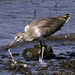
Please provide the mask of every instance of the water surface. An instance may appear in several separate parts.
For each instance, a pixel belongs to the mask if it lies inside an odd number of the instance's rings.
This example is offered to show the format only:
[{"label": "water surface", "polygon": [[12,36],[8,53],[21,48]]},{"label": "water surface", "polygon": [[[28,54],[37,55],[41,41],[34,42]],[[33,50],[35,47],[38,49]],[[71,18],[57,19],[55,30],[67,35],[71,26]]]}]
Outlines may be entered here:
[{"label": "water surface", "polygon": [[[61,30],[55,33],[54,35],[62,34],[75,33],[75,1],[73,0],[0,0],[0,46],[3,46],[8,44],[14,39],[14,35],[19,32],[24,32],[24,30],[25,26],[31,22],[32,21],[39,18],[52,17],[61,15],[65,14],[69,14],[71,15],[71,19],[63,26]],[[45,43],[47,43],[47,45],[51,45],[53,49],[55,54],[58,55],[58,54],[68,52],[66,51],[73,52],[75,49],[74,47],[75,43],[75,42],[65,41],[50,41]],[[18,53],[19,51],[20,55],[20,56],[15,57],[16,59],[16,60],[20,58],[22,58],[23,63],[24,62],[26,62],[22,57],[21,54],[24,49],[28,47],[34,47],[34,44],[33,43],[25,46],[23,46],[12,49],[12,53]],[[51,60],[49,61],[50,60],[46,61],[47,65],[46,64],[47,68],[46,67],[47,74],[48,74],[52,73],[51,74],[56,73],[60,70],[58,68],[57,71],[52,71],[52,67],[53,68],[55,67],[51,65],[49,65]],[[35,61],[30,62],[32,61],[28,62],[33,64],[36,63],[36,64],[33,68],[32,70],[31,67],[32,69],[32,65],[30,65],[31,72],[33,74],[39,74],[37,70],[39,66],[37,65],[39,64],[38,61],[34,62]],[[8,72],[8,71],[1,70],[0,73],[2,75],[7,74],[11,75],[12,73],[12,71]],[[6,55],[9,57],[11,56],[7,53],[9,52],[3,52],[1,53],[0,54],[1,55],[3,54]],[[6,62],[7,62],[8,58],[4,58],[3,61]],[[59,62],[56,60],[54,60],[54,64],[53,65]],[[41,70],[40,72],[42,72],[46,75],[44,71],[46,70]],[[68,44],[72,43],[71,44],[71,45]],[[0,59],[2,59],[1,56]]]}]

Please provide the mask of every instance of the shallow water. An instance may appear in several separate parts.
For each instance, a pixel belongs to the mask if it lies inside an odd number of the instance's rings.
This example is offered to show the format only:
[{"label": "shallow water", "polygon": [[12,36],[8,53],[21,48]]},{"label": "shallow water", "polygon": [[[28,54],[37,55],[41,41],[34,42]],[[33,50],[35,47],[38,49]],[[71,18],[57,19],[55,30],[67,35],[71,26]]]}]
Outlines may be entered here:
[{"label": "shallow water", "polygon": [[[64,14],[69,14],[71,15],[71,19],[63,26],[61,30],[55,33],[54,35],[62,34],[75,33],[75,27],[74,23],[75,25],[74,19],[75,21],[75,1],[73,0],[0,0],[0,46],[3,46],[8,44],[14,39],[14,35],[18,32],[24,32],[24,27],[32,21],[38,18],[51,17],[58,16]],[[66,51],[73,52],[75,49],[75,42],[65,41],[50,41],[45,43],[47,43],[47,45],[51,45],[53,49],[55,54],[58,55],[58,54],[68,52]],[[17,59],[22,59],[23,62],[26,62],[21,55],[21,54],[25,48],[30,47],[34,47],[34,44],[33,43],[31,44],[19,47],[14,48],[11,52],[14,53],[20,53],[20,56],[15,57],[17,61]],[[37,65],[39,64],[38,61],[34,62],[35,61],[30,61],[27,63],[35,64],[36,62],[36,64],[33,68],[32,70],[31,67],[32,69],[32,65],[30,65],[31,72],[33,74],[38,74],[38,71],[37,70],[39,66]],[[51,73],[51,74],[55,73],[59,71],[59,70],[58,68],[56,72],[55,69],[53,72],[51,69],[52,66],[52,68],[55,67],[50,65],[50,61],[52,61],[53,60],[48,61],[50,60],[46,61],[47,66],[46,70],[48,75],[49,74]],[[5,62],[7,62],[8,58],[9,57],[11,56],[7,53],[9,52],[1,52],[0,55],[5,55],[9,56],[3,59],[2,58],[1,56],[0,59],[1,59]],[[6,69],[6,71],[4,70],[0,70],[0,75],[5,75],[3,74],[9,75],[14,73],[12,71],[8,72]],[[54,60],[55,64],[59,62],[56,60]],[[43,73],[46,75],[44,71]],[[39,71],[42,72],[42,71],[43,70]],[[18,74],[17,72],[16,74]]]}]

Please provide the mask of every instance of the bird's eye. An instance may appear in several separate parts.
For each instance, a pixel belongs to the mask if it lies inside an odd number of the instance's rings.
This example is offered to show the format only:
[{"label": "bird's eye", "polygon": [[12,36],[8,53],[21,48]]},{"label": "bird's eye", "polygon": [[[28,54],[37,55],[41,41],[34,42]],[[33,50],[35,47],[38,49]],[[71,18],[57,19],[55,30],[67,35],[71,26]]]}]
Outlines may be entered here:
[{"label": "bird's eye", "polygon": [[16,37],[19,38],[19,37],[20,36]]}]

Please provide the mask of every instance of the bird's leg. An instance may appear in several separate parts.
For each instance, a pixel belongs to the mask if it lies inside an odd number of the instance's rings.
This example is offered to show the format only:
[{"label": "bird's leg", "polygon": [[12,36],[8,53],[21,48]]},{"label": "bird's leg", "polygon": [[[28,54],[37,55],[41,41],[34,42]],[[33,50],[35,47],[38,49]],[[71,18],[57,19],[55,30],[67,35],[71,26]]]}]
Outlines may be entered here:
[{"label": "bird's leg", "polygon": [[43,47],[41,40],[40,42],[40,46],[41,48],[39,58],[40,63],[42,63],[44,51],[44,45]]},{"label": "bird's leg", "polygon": [[16,63],[17,63],[14,59],[10,50],[11,49],[8,49],[9,53],[11,56],[13,62]]},{"label": "bird's leg", "polygon": [[47,46],[45,45],[45,41],[43,41],[43,45],[46,50],[47,50]]}]

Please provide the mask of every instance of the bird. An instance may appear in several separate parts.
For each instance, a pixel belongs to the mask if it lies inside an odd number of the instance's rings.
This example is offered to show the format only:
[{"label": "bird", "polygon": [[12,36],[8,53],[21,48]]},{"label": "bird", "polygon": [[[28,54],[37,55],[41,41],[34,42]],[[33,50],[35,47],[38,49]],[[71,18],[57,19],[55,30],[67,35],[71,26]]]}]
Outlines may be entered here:
[{"label": "bird", "polygon": [[26,25],[26,26],[24,30],[26,32],[20,32],[16,34],[14,39],[13,42],[10,43],[9,48],[10,48],[17,43],[20,43],[26,41],[26,42],[30,42],[34,40],[38,40],[40,43],[41,48],[40,49],[39,60],[42,64],[43,56],[44,49],[46,48],[45,42],[46,38],[46,37],[50,36],[56,32],[56,31],[60,30],[63,25],[69,20],[71,16],[68,14],[63,14],[65,15],[61,15],[56,17],[50,17],[37,19],[31,22],[30,24]]}]

